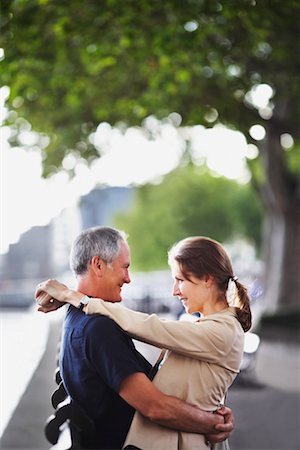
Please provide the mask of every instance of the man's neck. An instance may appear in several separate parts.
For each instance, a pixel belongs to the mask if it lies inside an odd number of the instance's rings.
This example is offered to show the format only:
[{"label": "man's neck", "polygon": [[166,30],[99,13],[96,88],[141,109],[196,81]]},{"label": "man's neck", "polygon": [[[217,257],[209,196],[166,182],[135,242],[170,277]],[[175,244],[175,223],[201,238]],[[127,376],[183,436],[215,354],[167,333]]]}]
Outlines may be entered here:
[{"label": "man's neck", "polygon": [[82,293],[91,297],[100,297],[101,299],[101,292],[99,292],[99,287],[95,287],[94,283],[90,280],[87,278],[79,278],[77,281],[77,285],[76,290]]}]

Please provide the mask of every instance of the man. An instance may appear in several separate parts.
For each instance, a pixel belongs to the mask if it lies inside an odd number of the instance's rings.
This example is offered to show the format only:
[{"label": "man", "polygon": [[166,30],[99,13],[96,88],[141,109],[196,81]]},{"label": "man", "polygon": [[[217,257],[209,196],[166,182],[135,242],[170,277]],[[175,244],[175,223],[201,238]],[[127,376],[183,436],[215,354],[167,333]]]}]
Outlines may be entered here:
[{"label": "man", "polygon": [[[88,316],[82,313],[85,299],[82,299],[81,308],[69,307],[64,322],[64,332],[61,346],[60,367],[63,382],[70,397],[81,406],[93,422],[97,431],[91,440],[88,436],[87,448],[116,449],[121,448],[127,434],[135,409],[151,420],[161,425],[185,431],[206,434],[215,442],[224,440],[233,428],[231,411],[225,408],[221,412],[229,423],[225,424],[223,415],[207,413],[174,397],[166,395],[157,389],[148,377],[151,367],[142,355],[137,352],[131,339],[111,320],[103,316]],[[76,239],[71,249],[70,264],[78,280],[77,289],[90,297],[98,297],[111,302],[118,302],[122,301],[121,292],[124,283],[130,283],[129,269],[130,265],[130,251],[124,233],[109,227],[97,227],[83,231]],[[35,291],[40,311],[48,312],[62,306],[42,290],[42,282]],[[215,426],[219,427],[224,432],[217,436]]]}]

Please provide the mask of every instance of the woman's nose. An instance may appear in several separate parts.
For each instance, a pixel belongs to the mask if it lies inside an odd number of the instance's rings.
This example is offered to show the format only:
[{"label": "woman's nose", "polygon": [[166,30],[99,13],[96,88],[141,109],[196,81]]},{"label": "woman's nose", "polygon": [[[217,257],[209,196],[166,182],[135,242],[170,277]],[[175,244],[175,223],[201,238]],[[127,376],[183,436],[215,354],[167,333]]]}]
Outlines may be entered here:
[{"label": "woman's nose", "polygon": [[176,281],[173,285],[172,294],[174,296],[178,296],[180,293],[179,286],[178,288],[178,284]]}]

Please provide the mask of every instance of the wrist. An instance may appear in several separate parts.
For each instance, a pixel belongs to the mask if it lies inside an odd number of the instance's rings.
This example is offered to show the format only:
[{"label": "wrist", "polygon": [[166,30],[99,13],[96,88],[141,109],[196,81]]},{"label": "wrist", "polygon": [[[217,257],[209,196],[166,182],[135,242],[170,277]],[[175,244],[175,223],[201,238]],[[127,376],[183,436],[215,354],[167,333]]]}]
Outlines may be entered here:
[{"label": "wrist", "polygon": [[64,301],[76,307],[79,307],[80,301],[84,296],[84,294],[80,292],[69,289],[65,292],[64,298],[65,297]]},{"label": "wrist", "polygon": [[78,308],[79,310],[83,311],[85,307],[87,307],[88,304],[90,300],[90,297],[87,295],[83,296],[80,300],[80,302]]}]

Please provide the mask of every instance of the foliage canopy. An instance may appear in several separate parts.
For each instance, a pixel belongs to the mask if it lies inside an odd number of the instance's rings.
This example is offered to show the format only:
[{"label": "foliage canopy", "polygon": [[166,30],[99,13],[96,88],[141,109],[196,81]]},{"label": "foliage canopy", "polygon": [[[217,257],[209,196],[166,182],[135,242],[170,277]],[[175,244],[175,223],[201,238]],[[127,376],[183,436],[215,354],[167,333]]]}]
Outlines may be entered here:
[{"label": "foliage canopy", "polygon": [[100,156],[88,137],[101,121],[139,126],[148,115],[164,118],[174,111],[180,114],[184,124],[204,124],[210,127],[220,120],[223,124],[242,131],[250,141],[248,133],[251,126],[256,124],[271,125],[264,116],[265,112],[254,107],[249,96],[250,89],[262,83],[268,84],[273,89],[272,108],[272,124],[280,133],[289,133],[295,138],[298,134],[299,102],[295,101],[300,95],[299,70],[299,21],[300,5],[298,0],[273,1],[239,0],[167,0],[163,2],[140,0],[65,1],[51,0],[3,0],[1,15],[1,44],[5,53],[1,70],[0,83],[10,87],[9,107],[12,111],[8,119],[19,130],[25,123],[16,119],[22,117],[29,121],[34,130],[47,134],[51,138],[45,153],[44,166],[46,175],[59,169],[64,156],[71,151],[87,160]]},{"label": "foliage canopy", "polygon": [[222,177],[215,178],[201,167],[189,165],[185,167],[180,167],[166,176],[163,182],[158,185],[146,185],[138,189],[134,208],[127,213],[116,218],[116,226],[125,230],[133,238],[130,244],[132,251],[135,269],[142,270],[149,270],[167,267],[167,250],[176,241],[190,235],[204,235],[212,237],[222,242],[238,237],[249,239],[258,248],[260,243],[262,218],[262,208],[255,194],[248,185],[244,186]]}]

